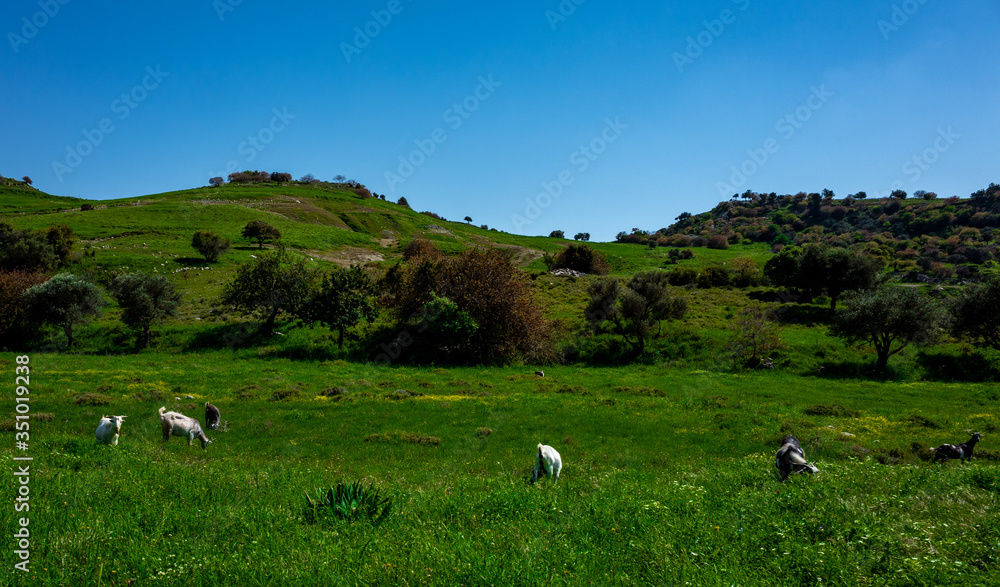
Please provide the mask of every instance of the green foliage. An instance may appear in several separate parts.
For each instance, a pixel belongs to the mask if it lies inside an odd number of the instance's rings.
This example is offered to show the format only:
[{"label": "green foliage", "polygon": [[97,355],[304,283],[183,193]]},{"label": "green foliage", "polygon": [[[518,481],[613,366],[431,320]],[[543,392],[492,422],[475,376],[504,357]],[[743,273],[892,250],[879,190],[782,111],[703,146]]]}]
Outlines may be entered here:
[{"label": "green foliage", "polygon": [[777,255],[768,260],[764,268],[764,274],[772,283],[799,292],[805,301],[811,300],[825,290],[830,298],[830,311],[835,311],[837,301],[845,291],[873,288],[878,282],[884,265],[876,258],[861,252],[841,248],[831,249],[823,245],[811,243],[801,247],[786,247]]},{"label": "green foliage", "polygon": [[214,233],[205,231],[199,231],[194,233],[192,240],[192,247],[205,257],[206,261],[211,262],[217,261],[221,254],[222,254],[230,249],[230,240]]},{"label": "green foliage", "polygon": [[253,220],[246,225],[242,231],[242,236],[250,240],[256,240],[262,250],[264,242],[280,239],[282,235],[278,229],[264,221],[260,220]]},{"label": "green foliage", "polygon": [[0,221],[0,270],[9,271],[23,270],[28,271],[49,271],[58,266],[59,260],[56,250],[43,233],[27,230],[21,230]]},{"label": "green foliage", "polygon": [[23,344],[29,338],[30,333],[26,319],[26,306],[24,300],[24,293],[30,288],[46,281],[46,275],[40,272],[18,271],[6,271],[0,270],[0,347],[7,347],[14,348],[13,343]]},{"label": "green foliage", "polygon": [[371,486],[366,486],[360,482],[351,482],[346,484],[341,482],[327,490],[316,489],[313,496],[306,493],[306,502],[302,514],[306,523],[312,524],[337,520],[352,521],[367,521],[376,527],[382,524],[392,511],[392,499],[380,496],[378,490]]},{"label": "green foliage", "polygon": [[605,278],[593,283],[588,287],[589,301],[584,313],[597,331],[610,324],[610,330],[630,345],[636,354],[644,352],[648,339],[660,332],[661,321],[678,319],[687,312],[687,301],[671,292],[668,286],[668,273],[661,270],[636,274],[625,285],[618,278]]},{"label": "green foliage", "polygon": [[698,276],[698,272],[692,268],[688,267],[674,267],[667,275],[668,281],[671,285],[678,286],[688,285],[697,281]]},{"label": "green foliage", "polygon": [[1000,351],[1000,275],[993,275],[987,282],[968,285],[962,293],[950,300],[949,307],[952,317],[951,329],[954,336],[966,339],[979,346],[987,346]]},{"label": "green foliage", "polygon": [[318,288],[311,292],[306,300],[295,312],[297,317],[307,323],[319,322],[325,325],[332,331],[338,331],[338,348],[343,348],[345,331],[364,320],[370,323],[375,319],[377,312],[374,294],[374,285],[369,277],[359,265],[348,268],[336,268],[323,275]]},{"label": "green foliage", "polygon": [[603,255],[585,244],[572,244],[560,250],[555,256],[550,269],[564,268],[591,274],[603,275],[609,273],[609,267]]},{"label": "green foliage", "polygon": [[[415,336],[419,339],[430,325],[428,319],[422,319],[422,308],[436,296],[448,298],[478,326],[465,344],[452,346],[450,354],[461,362],[477,364],[504,364],[522,360],[544,360],[549,352],[549,335],[548,324],[532,294],[531,282],[526,273],[514,265],[509,255],[502,250],[470,248],[457,257],[436,261],[426,260],[403,268],[397,287],[385,297],[390,300],[399,325],[409,334],[416,324]],[[412,346],[425,352],[417,360],[435,360],[426,351],[433,351],[433,346],[416,344]]]},{"label": "green foliage", "polygon": [[873,290],[861,290],[849,292],[844,296],[845,309],[838,313],[836,321],[830,331],[831,335],[841,338],[848,344],[873,347],[877,354],[876,371],[882,373],[886,368],[889,357],[898,353],[911,344],[926,345],[938,339],[940,327],[945,321],[944,312],[936,303],[914,288],[883,285]]},{"label": "green foliage", "polygon": [[745,306],[734,318],[731,327],[733,335],[729,345],[729,353],[738,367],[753,369],[763,367],[772,368],[774,364],[773,354],[784,346],[780,340],[778,325],[769,318],[768,311],[762,305]]},{"label": "green foliage", "polygon": [[24,294],[24,303],[27,309],[27,315],[37,323],[61,326],[66,334],[68,347],[73,348],[73,325],[86,323],[91,316],[99,316],[106,302],[98,287],[92,283],[72,274],[63,273],[55,276],[48,281],[30,288]]},{"label": "green foliage", "polygon": [[162,275],[152,275],[143,271],[115,276],[108,288],[122,310],[121,321],[131,327],[140,329],[141,333],[138,342],[140,348],[148,348],[151,336],[151,326],[177,314],[177,310],[181,297],[175,290],[173,284]]},{"label": "green foliage", "polygon": [[549,238],[555,238],[564,239],[565,235],[564,231],[560,230],[554,230],[549,233]]},{"label": "green foliage", "polygon": [[451,300],[431,292],[431,300],[424,304],[419,314],[411,319],[409,324],[418,329],[423,329],[423,334],[435,353],[440,353],[447,359],[453,359],[456,353],[460,353],[477,331],[479,326],[475,319]]},{"label": "green foliage", "polygon": [[241,265],[233,279],[224,286],[220,302],[244,314],[252,315],[265,319],[261,331],[267,337],[273,333],[274,322],[281,312],[296,313],[312,293],[316,279],[314,272],[308,270],[302,260],[295,261],[284,247]]},{"label": "green foliage", "polygon": [[697,283],[698,287],[704,289],[715,287],[724,287],[731,284],[732,273],[728,267],[721,265],[711,265],[706,267],[698,274]]}]

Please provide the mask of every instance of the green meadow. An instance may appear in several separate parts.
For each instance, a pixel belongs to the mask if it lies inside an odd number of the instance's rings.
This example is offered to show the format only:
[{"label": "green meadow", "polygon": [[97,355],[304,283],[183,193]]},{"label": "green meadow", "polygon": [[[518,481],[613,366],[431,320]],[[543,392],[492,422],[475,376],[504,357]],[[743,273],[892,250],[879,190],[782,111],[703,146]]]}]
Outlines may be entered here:
[{"label": "green meadow", "polygon": [[[1000,544],[1000,468],[988,442],[1000,423],[995,385],[836,381],[775,373],[744,375],[638,366],[615,368],[547,367],[544,379],[527,368],[377,368],[340,361],[315,362],[210,352],[129,356],[32,355],[31,572],[13,572],[10,548],[5,554],[6,585],[514,585],[583,584],[802,585],[806,584],[995,585]],[[355,479],[371,485],[392,500],[392,514],[378,527],[365,520],[309,524],[304,519],[305,493]],[[163,444],[156,410],[162,405],[202,419],[207,399],[220,408],[224,424],[205,451],[176,437]],[[777,481],[772,457],[781,436],[795,432],[821,474]],[[926,447],[961,440],[972,427],[987,434],[972,464],[926,462]],[[565,462],[560,482],[528,483],[536,443],[556,445]],[[93,432],[102,413],[128,415],[118,447],[96,445]],[[17,492],[12,475],[1,482],[6,496]],[[13,534],[13,516],[5,516],[4,533]],[[8,354],[2,370],[12,374],[14,362]],[[6,443],[5,461],[16,454]]]},{"label": "green meadow", "polygon": [[[572,241],[542,237],[524,237],[423,215],[402,206],[321,185],[210,187],[102,203],[84,212],[81,201],[0,187],[0,219],[23,229],[67,224],[79,238],[70,272],[95,276],[138,269],[167,275],[183,296],[178,316],[155,328],[151,348],[138,351],[113,302],[91,324],[74,329],[78,347],[65,352],[62,330],[49,328],[29,348],[5,350],[0,357],[7,393],[0,419],[0,455],[5,463],[0,489],[9,499],[0,526],[10,546],[22,516],[30,521],[30,571],[20,572],[11,546],[3,550],[0,585],[52,586],[247,585],[997,585],[1000,581],[1000,469],[997,355],[951,340],[929,349],[909,349],[892,358],[886,378],[871,377],[872,356],[828,336],[828,302],[784,304],[769,287],[684,289],[689,314],[664,326],[640,359],[626,366],[600,359],[612,336],[587,336],[582,310],[592,278],[547,275],[542,258]],[[564,360],[554,364],[499,367],[449,367],[375,363],[396,328],[387,316],[357,328],[343,351],[330,332],[279,321],[275,338],[259,338],[254,323],[218,305],[219,292],[240,265],[262,251],[238,235],[249,220],[265,220],[281,230],[285,246],[318,268],[361,262],[384,268],[398,261],[407,242],[422,236],[447,255],[475,245],[509,248],[528,275]],[[779,310],[782,348],[771,371],[740,372],[727,357],[732,318],[749,303]],[[358,481],[391,501],[391,513],[379,524],[366,518],[309,520],[305,495]],[[203,421],[206,400],[221,408],[223,424],[205,450],[176,436],[163,443],[157,409],[163,406]],[[617,276],[668,267],[668,249],[595,242]],[[821,473],[778,480],[773,455],[786,434],[795,434]],[[30,435],[27,452],[15,447],[16,360],[30,357]],[[694,258],[678,263],[696,270],[743,255],[764,264],[769,248],[753,243],[722,250],[694,248]],[[972,429],[985,435],[971,463],[932,463],[929,447],[966,441]],[[559,480],[529,483],[537,443],[555,446],[565,463]],[[189,246],[194,230],[210,230],[232,239],[234,248],[209,264]],[[118,446],[97,445],[94,434],[101,415],[127,415]],[[21,483],[11,473],[30,455],[29,512],[13,511]]]}]

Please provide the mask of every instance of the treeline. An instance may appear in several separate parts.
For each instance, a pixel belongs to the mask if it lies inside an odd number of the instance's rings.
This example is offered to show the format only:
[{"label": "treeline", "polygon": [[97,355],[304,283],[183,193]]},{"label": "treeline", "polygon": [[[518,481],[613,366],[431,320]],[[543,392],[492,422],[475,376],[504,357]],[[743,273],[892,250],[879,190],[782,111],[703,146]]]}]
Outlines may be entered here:
[{"label": "treeline", "polygon": [[[293,181],[291,174],[286,172],[270,172],[255,170],[245,170],[228,174],[228,183],[233,185],[274,184],[287,184]],[[368,198],[377,198],[387,202],[385,195],[371,192],[365,185],[353,179],[349,179],[342,175],[335,176],[332,182],[324,182],[318,179],[312,174],[305,174],[295,182],[299,184],[326,184],[335,186],[345,190],[351,191],[363,199]],[[227,183],[227,178],[217,176],[209,179],[209,185],[213,187],[219,187]],[[406,207],[410,206],[404,197],[400,197],[395,203]]]},{"label": "treeline", "polygon": [[907,201],[908,193],[897,189],[887,198],[872,200],[863,191],[838,199],[831,190],[791,195],[764,194],[747,191],[719,204],[709,212],[699,214],[681,213],[669,227],[652,232],[636,228],[617,235],[617,242],[659,247],[706,247],[722,249],[737,243],[768,243],[776,253],[784,245],[815,243],[827,246],[862,250],[883,260],[890,269],[907,281],[955,282],[976,278],[984,266],[997,258],[997,242],[1000,237],[1000,185],[992,183],[987,187],[972,193],[969,199],[961,200],[957,196],[941,199],[934,192],[918,191],[913,194],[917,201]]}]

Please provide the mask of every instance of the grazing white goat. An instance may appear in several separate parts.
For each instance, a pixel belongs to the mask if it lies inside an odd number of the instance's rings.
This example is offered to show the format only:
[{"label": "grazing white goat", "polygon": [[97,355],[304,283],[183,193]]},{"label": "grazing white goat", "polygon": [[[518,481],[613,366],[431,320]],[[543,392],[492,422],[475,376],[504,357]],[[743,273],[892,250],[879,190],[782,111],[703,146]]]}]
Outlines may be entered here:
[{"label": "grazing white goat", "polygon": [[212,441],[207,438],[202,429],[200,424],[197,420],[173,411],[167,412],[165,407],[161,407],[158,411],[160,416],[164,442],[168,441],[171,435],[186,437],[190,447],[195,437],[201,441],[202,448],[205,449]]},{"label": "grazing white goat", "polygon": [[127,416],[102,416],[96,431],[96,439],[98,444],[110,444],[117,446],[120,434],[121,426]]},{"label": "grazing white goat", "polygon": [[780,473],[782,481],[786,480],[790,472],[794,471],[799,473],[806,472],[815,473],[819,472],[818,468],[813,465],[806,460],[804,452],[795,436],[789,435],[782,440],[782,447],[777,451],[775,463]]},{"label": "grazing white goat", "polygon": [[208,429],[217,430],[220,426],[220,413],[217,407],[206,401],[205,408],[205,415],[206,425],[210,428]]},{"label": "grazing white goat", "polygon": [[951,459],[958,459],[961,461],[971,461],[973,454],[974,447],[983,436],[977,432],[972,434],[971,439],[958,445],[943,444],[938,447],[932,448],[936,453],[934,459],[935,462]]},{"label": "grazing white goat", "polygon": [[547,445],[538,444],[535,464],[531,478],[531,482],[533,483],[543,476],[548,475],[555,482],[557,481],[562,467],[562,462],[560,454],[552,447]]}]

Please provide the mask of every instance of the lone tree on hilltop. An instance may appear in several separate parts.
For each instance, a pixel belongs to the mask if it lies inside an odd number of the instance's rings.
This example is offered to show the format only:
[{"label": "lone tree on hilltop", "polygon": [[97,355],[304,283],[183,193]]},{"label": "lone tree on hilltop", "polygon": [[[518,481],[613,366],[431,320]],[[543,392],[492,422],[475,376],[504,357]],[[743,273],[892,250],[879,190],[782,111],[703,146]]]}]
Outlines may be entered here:
[{"label": "lone tree on hilltop", "polygon": [[28,316],[38,323],[61,326],[67,338],[68,348],[73,348],[73,324],[85,324],[91,316],[99,316],[103,307],[106,303],[98,287],[92,283],[72,274],[64,273],[55,276],[48,281],[30,288],[23,294]]},{"label": "lone tree on hilltop", "polygon": [[578,240],[584,242],[588,242],[590,239],[590,233],[580,232],[582,233],[577,233],[574,237],[575,240]]},{"label": "lone tree on hilltop", "polygon": [[549,237],[552,238],[557,238],[561,239],[565,238],[565,235],[563,230],[555,230],[550,233]]},{"label": "lone tree on hilltop", "polygon": [[587,287],[590,299],[585,311],[585,316],[597,330],[606,329],[621,336],[632,348],[637,355],[642,354],[649,338],[659,333],[662,321],[678,319],[687,312],[687,301],[683,298],[673,294],[668,286],[667,272],[653,271],[636,274],[626,284],[614,277],[601,279]]},{"label": "lone tree on hilltop", "polygon": [[216,176],[209,179],[209,184],[213,187],[219,187],[225,183],[225,179],[220,176]]},{"label": "lone tree on hilltop", "polygon": [[29,186],[33,184],[33,183],[30,177],[28,176],[24,176],[22,179],[23,182]]},{"label": "lone tree on hilltop", "polygon": [[283,312],[296,314],[312,292],[315,281],[315,274],[307,270],[303,261],[294,261],[284,248],[280,247],[277,251],[265,255],[239,267],[235,278],[224,286],[220,302],[240,312],[261,317],[265,321],[261,328],[261,333],[269,337],[273,332],[274,323],[278,315]]},{"label": "lone tree on hilltop", "polygon": [[261,220],[255,220],[248,223],[243,229],[242,236],[250,240],[257,240],[262,250],[264,242],[281,238],[281,234],[278,229]]},{"label": "lone tree on hilltop", "polygon": [[230,249],[230,240],[213,233],[205,231],[199,231],[193,234],[192,245],[199,253],[203,255],[208,262],[214,262],[218,260],[219,256]]},{"label": "lone tree on hilltop", "polygon": [[471,224],[473,219],[469,216],[466,216],[464,219],[466,222]]},{"label": "lone tree on hilltop", "polygon": [[311,293],[296,314],[299,319],[306,323],[320,322],[325,325],[332,331],[338,331],[338,348],[343,349],[345,332],[363,320],[371,323],[377,315],[374,284],[360,266],[353,266],[349,269],[337,268],[323,276],[318,288]]},{"label": "lone tree on hilltop", "polygon": [[962,294],[950,300],[949,306],[953,319],[951,328],[953,336],[968,340],[979,346],[987,346],[1000,351],[1000,281],[1000,275],[994,275],[984,283],[968,285]]},{"label": "lone tree on hilltop", "polygon": [[141,272],[115,276],[110,288],[112,294],[122,309],[121,321],[130,327],[140,329],[141,333],[137,342],[140,348],[149,347],[152,324],[161,322],[177,313],[176,309],[180,302],[180,294],[176,292],[173,284],[161,275],[153,275]]},{"label": "lone tree on hilltop", "polygon": [[925,345],[934,342],[945,319],[944,312],[929,298],[914,288],[883,285],[875,289],[854,291],[846,293],[843,300],[845,308],[837,314],[837,319],[829,331],[832,335],[842,339],[849,345],[870,346],[876,351],[877,357],[875,368],[878,373],[884,372],[889,358],[911,345]]}]

